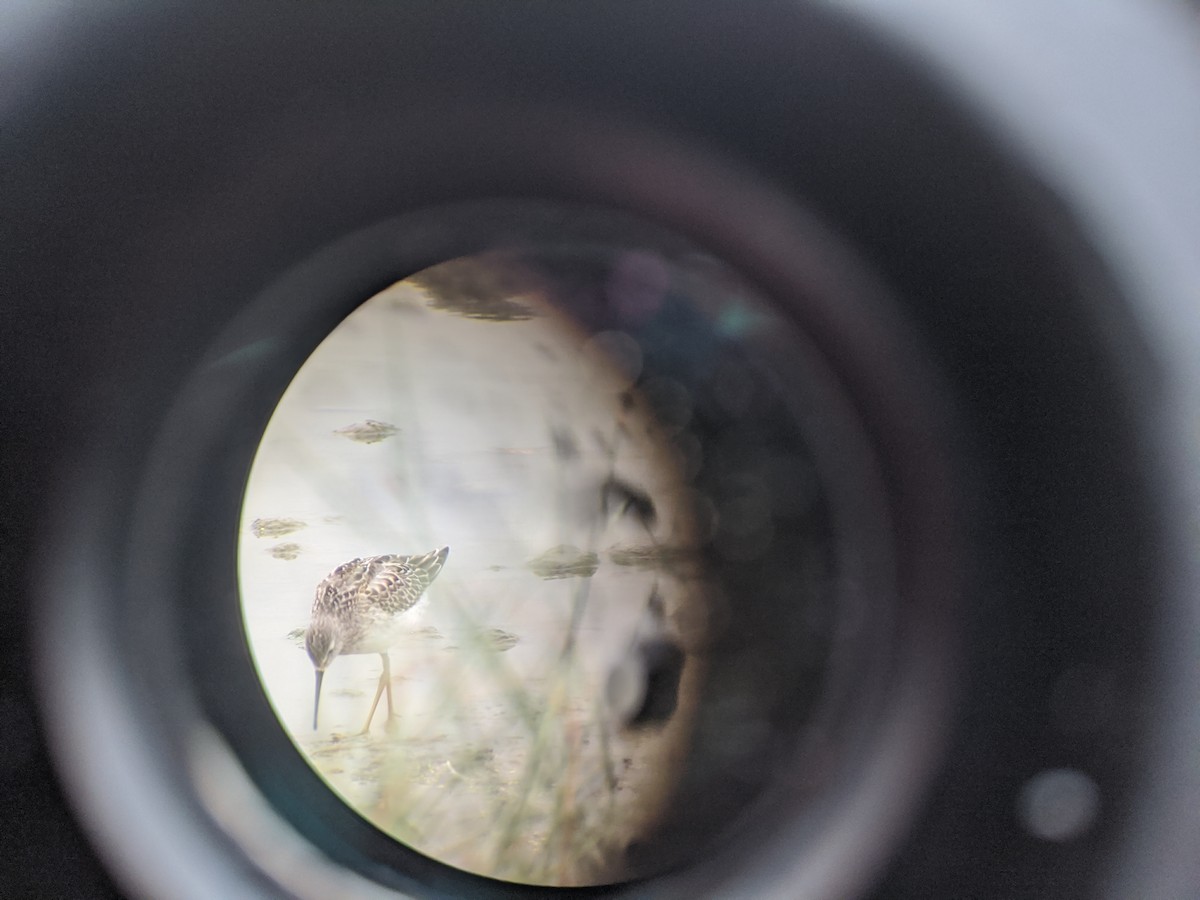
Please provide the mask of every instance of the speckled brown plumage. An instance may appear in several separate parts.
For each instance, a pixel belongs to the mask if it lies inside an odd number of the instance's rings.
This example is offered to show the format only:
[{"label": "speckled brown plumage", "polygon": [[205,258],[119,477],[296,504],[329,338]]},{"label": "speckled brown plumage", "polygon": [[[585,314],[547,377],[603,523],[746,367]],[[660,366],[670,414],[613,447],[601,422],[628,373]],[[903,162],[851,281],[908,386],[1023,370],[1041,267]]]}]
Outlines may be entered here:
[{"label": "speckled brown plumage", "polygon": [[316,690],[314,704],[314,730],[317,726],[317,714],[323,673],[338,655],[379,653],[385,668],[364,731],[368,729],[382,692],[387,690],[389,715],[393,713],[388,652],[402,628],[402,616],[420,601],[425,591],[441,571],[449,552],[449,546],[425,554],[406,556],[392,554],[354,559],[335,568],[317,587],[310,623],[305,634],[306,648],[316,670]]}]

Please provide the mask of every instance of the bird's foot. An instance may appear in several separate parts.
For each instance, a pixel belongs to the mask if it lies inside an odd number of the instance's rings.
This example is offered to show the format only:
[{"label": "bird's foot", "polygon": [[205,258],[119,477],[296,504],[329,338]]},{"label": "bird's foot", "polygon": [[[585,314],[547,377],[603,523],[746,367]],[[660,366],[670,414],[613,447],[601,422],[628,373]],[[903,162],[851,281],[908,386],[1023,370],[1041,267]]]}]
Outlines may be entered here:
[{"label": "bird's foot", "polygon": [[[390,715],[384,721],[384,732],[390,735],[394,735],[399,732],[400,728],[401,718],[399,715]],[[356,734],[360,737],[370,735],[370,722],[368,722],[361,731]]]}]

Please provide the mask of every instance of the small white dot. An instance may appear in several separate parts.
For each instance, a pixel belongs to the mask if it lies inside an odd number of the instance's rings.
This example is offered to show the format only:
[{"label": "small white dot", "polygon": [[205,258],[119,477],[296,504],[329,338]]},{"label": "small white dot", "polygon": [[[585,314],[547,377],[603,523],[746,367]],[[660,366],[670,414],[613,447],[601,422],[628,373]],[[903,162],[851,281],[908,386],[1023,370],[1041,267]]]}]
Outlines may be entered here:
[{"label": "small white dot", "polygon": [[1018,800],[1018,813],[1026,829],[1034,836],[1048,841],[1063,842],[1076,838],[1088,830],[1096,818],[1100,804],[1100,791],[1094,780],[1078,770],[1064,768],[1047,770],[1033,777],[1022,787]]}]

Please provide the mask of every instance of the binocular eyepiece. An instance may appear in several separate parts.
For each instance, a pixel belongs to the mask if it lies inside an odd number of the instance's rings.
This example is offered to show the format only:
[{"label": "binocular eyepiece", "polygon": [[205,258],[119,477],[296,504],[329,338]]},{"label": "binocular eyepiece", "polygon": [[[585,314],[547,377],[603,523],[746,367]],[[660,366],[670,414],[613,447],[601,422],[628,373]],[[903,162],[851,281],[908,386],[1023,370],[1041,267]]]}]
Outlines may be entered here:
[{"label": "binocular eyepiece", "polygon": [[469,0],[448,4],[190,4],[38,10],[12,2],[0,90],[0,269],[6,273],[4,503],[7,635],[0,770],[12,790],[0,895],[351,897],[1031,897],[1181,898],[1200,887],[1197,551],[1200,215],[1197,12],[1181,4],[944,0],[505,5]]}]

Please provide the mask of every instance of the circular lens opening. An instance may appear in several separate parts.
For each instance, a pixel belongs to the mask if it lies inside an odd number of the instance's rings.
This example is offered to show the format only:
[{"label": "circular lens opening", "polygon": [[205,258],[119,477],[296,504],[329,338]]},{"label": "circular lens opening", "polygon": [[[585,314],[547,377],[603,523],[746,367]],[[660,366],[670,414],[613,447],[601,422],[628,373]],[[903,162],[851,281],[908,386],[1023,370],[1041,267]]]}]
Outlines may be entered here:
[{"label": "circular lens opening", "polygon": [[[505,881],[550,886],[598,885],[654,876],[704,857],[730,828],[744,828],[773,782],[814,795],[835,781],[870,701],[871,659],[888,633],[885,537],[879,527],[853,528],[869,502],[838,503],[828,489],[870,494],[873,475],[852,413],[801,334],[724,264],[692,248],[650,249],[600,241],[563,240],[483,252],[442,262],[388,287],[353,312],[312,353],[282,397],[261,441],[244,495],[238,563],[244,624],[258,674],[282,726],[314,770],[355,811],[397,841],[451,867]],[[841,547],[838,531],[854,532],[868,549]]]}]

